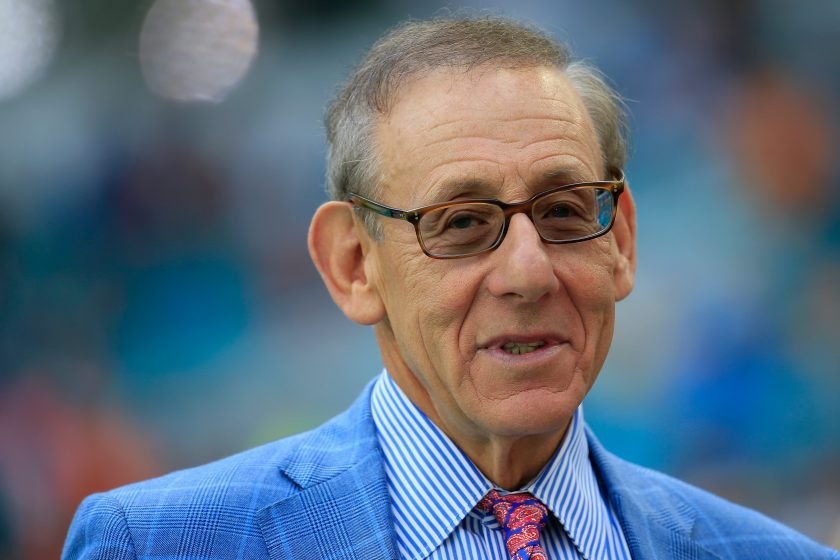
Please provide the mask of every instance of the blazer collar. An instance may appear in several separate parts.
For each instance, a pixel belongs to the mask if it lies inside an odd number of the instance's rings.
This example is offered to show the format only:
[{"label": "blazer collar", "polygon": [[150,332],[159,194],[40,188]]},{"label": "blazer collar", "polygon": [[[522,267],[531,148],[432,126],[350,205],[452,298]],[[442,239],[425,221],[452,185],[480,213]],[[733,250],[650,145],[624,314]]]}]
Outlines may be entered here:
[{"label": "blazer collar", "polygon": [[321,427],[298,437],[294,450],[278,469],[300,488],[292,495],[259,511],[255,520],[261,526],[271,560],[291,558],[355,558],[375,560],[396,560],[397,555],[383,460],[370,411],[371,383],[350,409]]},{"label": "blazer collar", "polygon": [[696,517],[693,508],[672,495],[651,484],[641,467],[627,463],[606,451],[588,427],[586,433],[590,448],[590,457],[606,491],[608,498],[615,509],[633,559],[639,560],[680,558],[686,560],[720,560],[719,556],[698,544],[693,536]]}]

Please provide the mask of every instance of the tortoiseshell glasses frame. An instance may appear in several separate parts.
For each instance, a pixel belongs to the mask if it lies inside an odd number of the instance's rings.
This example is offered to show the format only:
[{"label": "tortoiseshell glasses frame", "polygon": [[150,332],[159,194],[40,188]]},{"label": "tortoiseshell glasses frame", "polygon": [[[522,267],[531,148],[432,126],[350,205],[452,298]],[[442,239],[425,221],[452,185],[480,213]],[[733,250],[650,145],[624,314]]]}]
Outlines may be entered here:
[{"label": "tortoiseshell glasses frame", "polygon": [[385,217],[407,221],[414,226],[417,239],[423,252],[430,257],[440,259],[463,258],[494,250],[502,243],[513,215],[520,213],[528,215],[543,241],[552,244],[577,243],[602,236],[610,230],[614,223],[618,208],[618,201],[625,188],[624,172],[613,172],[614,180],[572,183],[549,188],[522,202],[508,203],[492,198],[465,199],[439,203],[407,210],[391,207],[355,193],[349,193],[347,200],[358,208],[363,208]]}]

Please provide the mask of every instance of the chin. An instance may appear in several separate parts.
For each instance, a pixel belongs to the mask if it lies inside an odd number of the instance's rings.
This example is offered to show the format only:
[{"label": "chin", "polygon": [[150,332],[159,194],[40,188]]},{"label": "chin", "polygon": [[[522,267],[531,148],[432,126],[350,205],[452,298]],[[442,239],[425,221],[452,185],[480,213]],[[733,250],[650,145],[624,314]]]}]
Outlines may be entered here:
[{"label": "chin", "polygon": [[503,399],[495,400],[484,409],[486,422],[490,432],[506,437],[520,437],[564,431],[586,392],[575,391],[574,387],[570,387],[560,392],[547,389],[535,389],[522,391]]}]

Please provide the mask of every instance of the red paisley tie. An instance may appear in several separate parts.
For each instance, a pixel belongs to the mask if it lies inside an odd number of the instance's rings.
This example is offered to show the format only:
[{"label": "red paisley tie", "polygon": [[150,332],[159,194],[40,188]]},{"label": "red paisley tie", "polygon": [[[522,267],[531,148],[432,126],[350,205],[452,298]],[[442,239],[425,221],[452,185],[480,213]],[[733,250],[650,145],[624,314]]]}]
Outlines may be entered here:
[{"label": "red paisley tie", "polygon": [[547,508],[531,494],[527,493],[510,494],[502,496],[495,490],[491,490],[478,504],[479,508],[494,515],[498,522],[504,528],[506,546],[511,560],[547,560],[546,552],[539,544],[540,530],[546,525],[548,516]]}]

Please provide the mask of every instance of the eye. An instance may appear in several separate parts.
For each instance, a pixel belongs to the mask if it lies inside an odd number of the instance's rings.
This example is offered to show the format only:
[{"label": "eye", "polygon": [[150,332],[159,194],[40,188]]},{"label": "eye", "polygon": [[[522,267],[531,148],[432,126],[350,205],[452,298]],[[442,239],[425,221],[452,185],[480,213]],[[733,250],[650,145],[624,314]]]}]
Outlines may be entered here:
[{"label": "eye", "polygon": [[480,225],[487,222],[478,216],[472,213],[466,212],[461,212],[451,217],[447,224],[447,227],[453,229],[466,229]]},{"label": "eye", "polygon": [[545,212],[544,217],[550,219],[564,219],[580,217],[581,214],[579,209],[574,205],[567,202],[558,202],[548,208],[548,212]]},{"label": "eye", "polygon": [[548,217],[555,218],[567,218],[572,216],[576,213],[573,208],[566,204],[556,204],[550,208],[548,213]]}]

